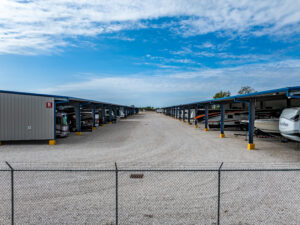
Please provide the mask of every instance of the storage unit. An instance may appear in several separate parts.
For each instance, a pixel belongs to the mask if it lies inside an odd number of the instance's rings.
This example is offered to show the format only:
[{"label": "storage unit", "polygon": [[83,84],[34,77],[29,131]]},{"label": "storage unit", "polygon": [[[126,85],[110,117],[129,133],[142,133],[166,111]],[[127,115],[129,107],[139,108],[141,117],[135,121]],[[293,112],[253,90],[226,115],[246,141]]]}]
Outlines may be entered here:
[{"label": "storage unit", "polygon": [[47,140],[54,139],[54,122],[54,98],[41,96],[4,93],[0,93],[0,140],[3,141],[28,140]]}]

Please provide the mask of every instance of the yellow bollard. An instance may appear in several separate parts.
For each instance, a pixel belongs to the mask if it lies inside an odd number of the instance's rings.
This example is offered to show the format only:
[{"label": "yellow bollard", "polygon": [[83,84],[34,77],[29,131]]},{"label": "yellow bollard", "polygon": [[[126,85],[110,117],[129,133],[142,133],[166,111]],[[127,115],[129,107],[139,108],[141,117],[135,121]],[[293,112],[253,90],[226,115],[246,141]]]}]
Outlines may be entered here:
[{"label": "yellow bollard", "polygon": [[56,145],[56,140],[49,140],[49,145]]},{"label": "yellow bollard", "polygon": [[77,137],[78,136],[81,136],[82,134],[82,132],[76,132]]},{"label": "yellow bollard", "polygon": [[92,130],[96,130],[96,127],[93,127]]},{"label": "yellow bollard", "polygon": [[248,150],[255,150],[255,144],[248,143]]},{"label": "yellow bollard", "polygon": [[198,128],[198,125],[196,124],[193,126],[196,128]]},{"label": "yellow bollard", "polygon": [[207,133],[208,129],[209,128],[204,128],[204,132],[205,130]]},{"label": "yellow bollard", "polygon": [[220,134],[220,138],[225,138],[225,134]]}]

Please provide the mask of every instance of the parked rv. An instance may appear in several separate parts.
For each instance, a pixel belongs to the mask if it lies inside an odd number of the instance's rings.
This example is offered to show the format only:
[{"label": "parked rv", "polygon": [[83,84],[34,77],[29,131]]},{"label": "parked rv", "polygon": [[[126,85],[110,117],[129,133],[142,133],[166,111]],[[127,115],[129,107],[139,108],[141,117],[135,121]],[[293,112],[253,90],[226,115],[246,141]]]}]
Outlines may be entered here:
[{"label": "parked rv", "polygon": [[[224,127],[238,127],[242,129],[244,128],[244,124],[245,123],[241,122],[248,119],[248,115],[247,111],[234,111],[232,112],[225,112],[224,119]],[[212,113],[209,113],[208,116],[208,121],[209,127],[213,128],[220,127],[220,123],[221,117],[220,112],[216,112]],[[205,114],[203,114],[195,117],[195,119],[199,120],[204,122]]]},{"label": "parked rv", "polygon": [[163,109],[157,109],[156,112],[159,113],[163,113]]},{"label": "parked rv", "polygon": [[[105,112],[105,121],[110,121],[110,118],[109,109],[106,109]],[[112,109],[112,121],[110,122],[116,122],[117,121],[117,117]]]},{"label": "parked rv", "polygon": [[98,127],[100,124],[100,115],[97,113],[95,113],[95,127]]},{"label": "parked rv", "polygon": [[56,115],[56,136],[59,137],[66,137],[68,136],[70,132],[68,123],[67,114],[63,112],[57,112]]},{"label": "parked rv", "polygon": [[81,130],[84,131],[92,131],[93,123],[93,113],[90,111],[82,111],[81,114]]},{"label": "parked rv", "polygon": [[279,129],[282,136],[289,139],[300,142],[300,107],[296,107],[294,108],[290,108],[284,109],[282,113],[281,114],[279,121]]},{"label": "parked rv", "polygon": [[126,116],[124,112],[125,111],[121,109],[119,110],[120,118],[125,118]]}]

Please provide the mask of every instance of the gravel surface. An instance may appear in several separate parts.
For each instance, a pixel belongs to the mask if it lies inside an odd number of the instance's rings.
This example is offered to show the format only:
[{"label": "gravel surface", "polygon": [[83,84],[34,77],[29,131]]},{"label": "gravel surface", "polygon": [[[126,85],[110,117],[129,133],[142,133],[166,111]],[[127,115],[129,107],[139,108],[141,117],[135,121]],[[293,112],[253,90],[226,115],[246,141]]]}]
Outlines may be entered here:
[{"label": "gravel surface", "polygon": [[[248,152],[245,137],[233,135],[241,131],[226,131],[226,138],[220,139],[218,130],[203,131],[203,126],[198,129],[161,114],[151,113],[143,113],[120,121],[116,124],[99,127],[96,131],[78,136],[73,135],[64,139],[58,139],[56,146],[50,146],[44,143],[16,143],[6,144],[0,147],[0,155],[2,162],[9,161],[15,169],[53,169],[57,168],[72,169],[114,169],[114,162],[118,162],[118,169],[216,169],[224,162],[223,169],[238,168],[300,168],[300,152],[296,143],[281,144],[277,139],[255,139],[257,150]],[[115,224],[115,185],[116,179],[114,171],[98,172],[70,172],[44,172],[14,171],[15,187],[15,224],[101,224],[108,225]],[[217,224],[218,171],[176,172],[123,171],[118,173],[119,191],[119,224]],[[279,172],[267,171],[249,171],[229,172],[223,171],[221,177],[221,224],[234,224],[238,225],[253,224],[300,224],[300,186],[299,171],[283,171]],[[10,171],[1,171],[0,176],[0,224],[10,224]],[[144,174],[142,179],[130,179],[131,173]],[[4,163],[0,163],[0,170],[8,168]]]},{"label": "gravel surface", "polygon": [[5,144],[0,147],[0,157],[2,161],[19,162],[98,162],[105,163],[118,162],[160,164],[184,165],[196,164],[204,162],[240,162],[281,163],[300,163],[300,146],[292,142],[285,144],[280,143],[278,139],[255,139],[257,151],[247,151],[247,142],[243,136],[234,136],[235,133],[247,134],[245,132],[235,131],[226,131],[225,133],[227,138],[219,139],[219,132],[217,129],[206,132],[203,131],[203,124],[201,128],[195,128],[171,118],[160,114],[152,113],[143,113],[120,121],[116,124],[99,127],[95,132],[84,132],[82,136],[77,136],[73,133],[69,138],[57,139],[57,146],[50,146],[45,143],[31,143],[33,142]]}]

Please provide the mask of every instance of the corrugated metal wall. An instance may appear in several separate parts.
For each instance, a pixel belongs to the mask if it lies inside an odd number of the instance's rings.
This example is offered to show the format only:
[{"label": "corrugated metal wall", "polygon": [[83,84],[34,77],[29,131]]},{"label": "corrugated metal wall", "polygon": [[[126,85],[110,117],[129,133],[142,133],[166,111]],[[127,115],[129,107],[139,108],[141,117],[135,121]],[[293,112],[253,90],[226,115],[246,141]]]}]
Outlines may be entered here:
[{"label": "corrugated metal wall", "polygon": [[[49,97],[34,96],[28,95],[20,95],[16,94],[0,93],[0,141],[17,140],[41,140],[54,139],[54,99]],[[47,102],[52,102],[52,108],[47,108],[46,106]]]}]

